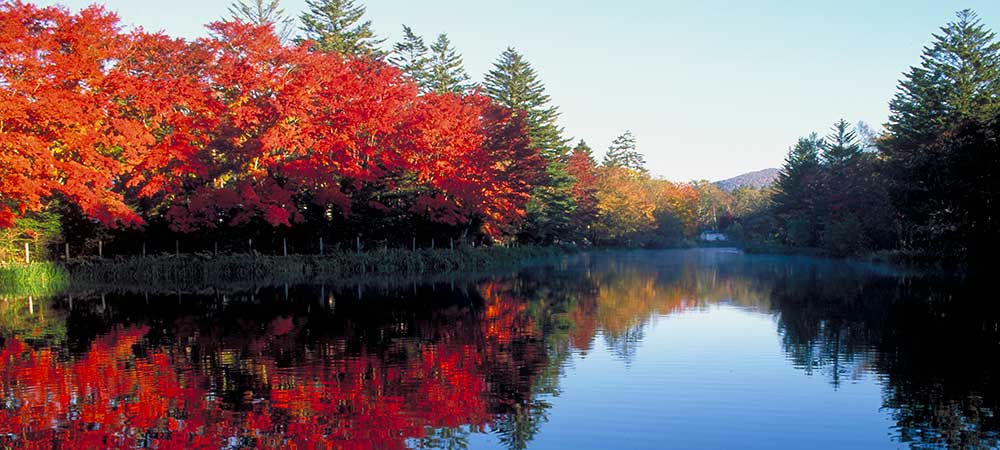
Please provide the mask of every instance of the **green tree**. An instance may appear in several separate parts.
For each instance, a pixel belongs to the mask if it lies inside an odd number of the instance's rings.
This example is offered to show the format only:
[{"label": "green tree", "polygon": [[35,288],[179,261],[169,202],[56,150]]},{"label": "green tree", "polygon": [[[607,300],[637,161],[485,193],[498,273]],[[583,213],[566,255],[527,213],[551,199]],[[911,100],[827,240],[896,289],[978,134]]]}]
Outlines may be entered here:
[{"label": "green tree", "polygon": [[[818,225],[815,220],[818,212],[817,202],[821,196],[821,171],[820,152],[827,144],[814,133],[807,137],[800,138],[797,144],[790,149],[776,181],[773,199],[774,210],[785,230],[784,237],[793,245],[806,246],[815,244],[818,236]],[[787,239],[793,234],[793,239]]]},{"label": "green tree", "polygon": [[995,218],[996,176],[987,174],[996,167],[996,122],[1000,108],[1000,45],[992,31],[983,26],[974,11],[964,10],[957,13],[957,20],[945,25],[924,50],[921,65],[907,73],[890,105],[891,114],[886,138],[880,147],[892,202],[896,208],[902,248],[936,259],[951,257],[961,261],[987,260],[996,244]]},{"label": "green tree", "polygon": [[302,14],[301,19],[303,25],[304,39],[313,41],[315,49],[320,51],[374,57],[382,57],[382,52],[378,46],[385,40],[377,38],[371,28],[371,20],[361,21],[367,9],[362,5],[355,4],[354,0],[306,0],[308,11]]},{"label": "green tree", "polygon": [[404,36],[402,41],[394,44],[393,51],[387,60],[392,64],[409,76],[420,85],[423,86],[427,83],[429,72],[430,58],[428,54],[428,49],[422,37],[415,34],[409,26],[403,25]]},{"label": "green tree", "polygon": [[546,170],[547,180],[534,189],[526,210],[526,219],[519,234],[520,238],[527,241],[548,244],[569,239],[573,233],[573,226],[572,219],[575,215],[576,205],[573,194],[574,178],[568,174],[566,164],[561,161],[549,161]]},{"label": "green tree", "polygon": [[987,120],[993,117],[1000,102],[1000,44],[995,39],[994,33],[982,25],[977,15],[970,9],[957,12],[957,20],[941,28],[941,34],[934,34],[935,41],[924,49],[920,66],[911,68],[899,85],[898,91],[890,103],[890,119],[888,125],[891,147],[897,151],[913,150],[916,146],[929,141],[963,118]]},{"label": "green tree", "polygon": [[493,69],[485,75],[484,92],[497,103],[511,109],[517,114],[526,114],[530,136],[533,144],[538,148],[543,156],[550,160],[556,159],[564,160],[568,153],[568,139],[563,138],[563,129],[556,124],[559,117],[558,107],[551,105],[551,100],[533,67],[515,49],[508,47],[495,62]]},{"label": "green tree", "polygon": [[290,39],[293,29],[293,19],[286,15],[285,11],[280,7],[280,0],[237,0],[230,5],[229,10],[231,17],[241,21],[259,25],[272,25],[276,34],[284,42]]},{"label": "green tree", "polygon": [[647,173],[645,166],[645,160],[642,154],[637,151],[636,142],[635,138],[631,131],[625,131],[622,135],[618,136],[611,144],[603,160],[602,165],[609,167],[622,167],[630,169],[643,174]]},{"label": "green tree", "polygon": [[563,129],[557,125],[558,108],[554,106],[536,72],[526,60],[514,48],[507,48],[496,61],[493,69],[485,77],[484,92],[497,103],[511,109],[516,115],[525,114],[528,127],[528,133],[532,143],[547,161],[547,179],[534,190],[527,209],[527,216],[520,238],[534,242],[549,243],[567,238],[572,230],[571,218],[575,209],[572,190],[574,181],[567,171],[566,164],[568,157],[568,139],[563,138]]},{"label": "green tree", "polygon": [[858,141],[856,133],[844,119],[841,119],[835,123],[822,148],[822,159],[823,163],[833,170],[844,168],[856,163],[862,154],[862,149]]},{"label": "green tree", "polygon": [[469,81],[470,77],[464,69],[462,57],[452,45],[446,34],[442,32],[430,48],[430,55],[428,66],[428,76],[424,87],[426,91],[437,93],[450,93],[461,94],[471,89],[475,86]]}]

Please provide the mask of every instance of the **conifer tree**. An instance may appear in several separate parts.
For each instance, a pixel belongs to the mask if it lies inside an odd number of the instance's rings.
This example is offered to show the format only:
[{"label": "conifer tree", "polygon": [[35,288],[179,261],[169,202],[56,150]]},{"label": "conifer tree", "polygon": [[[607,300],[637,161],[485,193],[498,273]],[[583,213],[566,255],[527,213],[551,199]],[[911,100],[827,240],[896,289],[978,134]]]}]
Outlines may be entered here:
[{"label": "conifer tree", "polygon": [[272,25],[275,33],[283,42],[287,42],[293,32],[293,19],[285,14],[285,12],[280,6],[280,0],[237,0],[230,5],[229,10],[231,17],[238,20],[258,25]]},{"label": "conifer tree", "polygon": [[469,82],[470,78],[463,66],[463,58],[452,45],[446,34],[442,32],[431,46],[428,68],[428,76],[424,87],[426,91],[437,93],[453,93],[460,94],[473,88],[473,84]]},{"label": "conifer tree", "polygon": [[[990,145],[979,134],[993,129],[1000,114],[1000,45],[993,32],[984,26],[973,11],[964,10],[957,13],[957,19],[943,27],[923,53],[921,64],[906,74],[890,104],[891,113],[887,137],[881,146],[885,173],[890,182],[888,190],[894,204],[903,247],[937,257],[965,258],[972,248],[985,248],[981,243],[972,243],[961,236],[980,225],[969,219],[984,210],[990,210],[990,199],[995,191],[995,174],[985,177],[978,176],[990,166]],[[984,203],[971,208],[963,205],[976,204],[970,199],[986,199]]]},{"label": "conifer tree", "polygon": [[428,54],[428,49],[422,37],[416,35],[409,26],[403,25],[404,36],[402,41],[395,44],[391,55],[389,56],[388,61],[409,76],[421,86],[426,86],[429,73],[430,58]]},{"label": "conifer tree", "polygon": [[520,237],[533,242],[550,243],[568,235],[572,229],[571,219],[575,206],[572,189],[574,180],[567,172],[566,164],[568,151],[567,140],[562,137],[563,129],[557,125],[558,108],[550,104],[551,100],[537,74],[528,62],[513,48],[508,47],[495,62],[494,67],[485,77],[484,92],[497,103],[510,109],[516,114],[525,114],[528,125],[528,133],[532,143],[547,161],[547,180],[534,190],[527,209],[527,217]]},{"label": "conifer tree", "polygon": [[823,140],[814,133],[807,137],[800,138],[797,144],[790,149],[776,181],[773,200],[775,212],[784,224],[784,237],[789,244],[801,246],[815,245],[818,236],[817,205],[821,196],[822,178],[820,152],[825,146]]},{"label": "conifer tree", "polygon": [[371,20],[361,21],[367,9],[362,5],[355,4],[354,0],[306,0],[308,11],[302,14],[301,19],[303,24],[304,40],[310,40],[314,42],[314,48],[320,51],[374,57],[381,57],[382,53],[378,46],[385,40],[377,38],[371,28]]},{"label": "conifer tree", "polygon": [[985,27],[973,11],[964,10],[957,13],[957,20],[941,28],[941,33],[934,35],[934,42],[924,49],[920,66],[911,68],[899,85],[898,92],[890,102],[891,113],[888,128],[892,150],[907,151],[932,139],[962,119],[988,120],[995,114],[1000,106],[1000,44],[996,41],[994,33]]},{"label": "conifer tree", "polygon": [[826,165],[833,171],[838,171],[856,162],[862,154],[862,149],[858,141],[856,133],[844,119],[842,119],[835,123],[830,134],[827,136],[822,153],[822,161]]},{"label": "conifer tree", "polygon": [[647,173],[645,166],[645,160],[642,154],[636,150],[636,141],[634,136],[631,131],[627,131],[619,136],[613,141],[606,154],[602,163],[605,167],[623,167],[637,172],[643,174]]},{"label": "conifer tree", "polygon": [[494,68],[485,77],[484,90],[486,94],[499,104],[509,108],[518,113],[527,114],[530,135],[533,143],[547,159],[557,159],[564,160],[568,152],[567,140],[562,137],[563,129],[556,124],[559,116],[558,108],[550,104],[551,100],[533,67],[515,49],[508,47],[494,64]]}]

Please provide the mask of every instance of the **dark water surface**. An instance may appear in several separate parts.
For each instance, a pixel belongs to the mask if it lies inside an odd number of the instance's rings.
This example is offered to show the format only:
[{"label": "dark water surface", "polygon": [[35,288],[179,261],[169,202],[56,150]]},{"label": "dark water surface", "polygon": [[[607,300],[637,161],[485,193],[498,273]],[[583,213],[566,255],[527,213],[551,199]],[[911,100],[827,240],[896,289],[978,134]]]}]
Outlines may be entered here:
[{"label": "dark water surface", "polygon": [[507,276],[429,284],[385,283],[381,286],[289,286],[234,289],[192,287],[188,292],[76,292],[49,299],[0,297],[0,448],[298,448],[302,449],[505,448],[509,449],[748,448],[996,448],[1000,434],[1000,336],[996,298],[981,283],[931,280],[870,265],[800,258],[754,256],[718,249],[581,255]]}]

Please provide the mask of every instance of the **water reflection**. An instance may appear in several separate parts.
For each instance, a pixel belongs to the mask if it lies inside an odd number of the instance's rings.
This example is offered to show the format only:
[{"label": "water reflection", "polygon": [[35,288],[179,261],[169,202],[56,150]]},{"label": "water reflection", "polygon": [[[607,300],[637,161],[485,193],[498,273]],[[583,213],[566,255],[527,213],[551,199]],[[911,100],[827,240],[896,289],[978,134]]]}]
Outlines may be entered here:
[{"label": "water reflection", "polygon": [[[581,255],[514,275],[474,281],[398,286],[286,286],[239,289],[206,287],[186,292],[72,292],[56,298],[0,298],[0,445],[18,448],[202,448],[530,448],[554,445],[537,437],[548,432],[587,430],[594,424],[548,421],[560,408],[561,386],[593,376],[582,362],[606,352],[615,359],[600,370],[622,370],[619,389],[658,392],[666,389],[630,366],[656,360],[666,349],[648,348],[646,334],[664,317],[689,317],[718,324],[721,304],[735,328],[762,314],[773,319],[773,333],[789,365],[803,377],[822,378],[833,395],[846,384],[877,384],[883,410],[871,410],[871,423],[880,427],[879,414],[888,414],[894,425],[885,431],[895,442],[916,447],[984,448],[999,445],[997,353],[1000,346],[997,307],[978,294],[977,283],[935,281],[874,266],[800,258],[749,256],[723,250]],[[680,360],[695,378],[711,355],[688,355]],[[725,378],[727,385],[753,390],[746,376]],[[672,393],[674,402],[705,401],[694,393]],[[636,420],[623,405],[621,411],[607,411],[608,418]],[[620,437],[604,435],[592,440],[593,449]],[[745,364],[732,369],[753,374],[765,367]],[[787,385],[807,400],[818,393]],[[751,350],[763,354],[771,349],[754,341]],[[661,439],[657,430],[649,429],[645,441]],[[765,426],[759,438],[775,443]],[[814,404],[817,414],[831,405]],[[644,405],[655,415],[658,404]]]}]

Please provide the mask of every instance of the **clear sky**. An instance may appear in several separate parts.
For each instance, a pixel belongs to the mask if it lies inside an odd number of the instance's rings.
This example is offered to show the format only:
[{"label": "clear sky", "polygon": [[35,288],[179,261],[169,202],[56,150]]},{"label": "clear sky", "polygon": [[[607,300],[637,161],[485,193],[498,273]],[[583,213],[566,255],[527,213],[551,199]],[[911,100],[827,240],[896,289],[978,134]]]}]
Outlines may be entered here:
[{"label": "clear sky", "polygon": [[[824,134],[832,123],[842,117],[853,123],[861,119],[877,127],[887,121],[887,106],[902,72],[919,61],[920,52],[937,29],[952,19],[957,9],[974,8],[989,27],[1000,30],[1000,1],[887,0],[801,1],[670,1],[502,0],[489,2],[474,0],[358,0],[366,5],[375,30],[389,46],[401,36],[401,24],[407,24],[428,41],[445,31],[464,56],[467,70],[478,82],[507,45],[514,46],[533,64],[561,112],[567,136],[586,140],[599,156],[615,136],[632,129],[653,173],[677,181],[727,178],[743,172],[778,166],[796,138],[815,130]],[[124,22],[178,36],[197,37],[205,34],[203,25],[226,15],[228,0],[97,0],[120,14]],[[94,0],[36,0],[36,4],[62,4],[76,9]],[[305,0],[282,0],[287,12],[297,15],[305,8]]]}]

